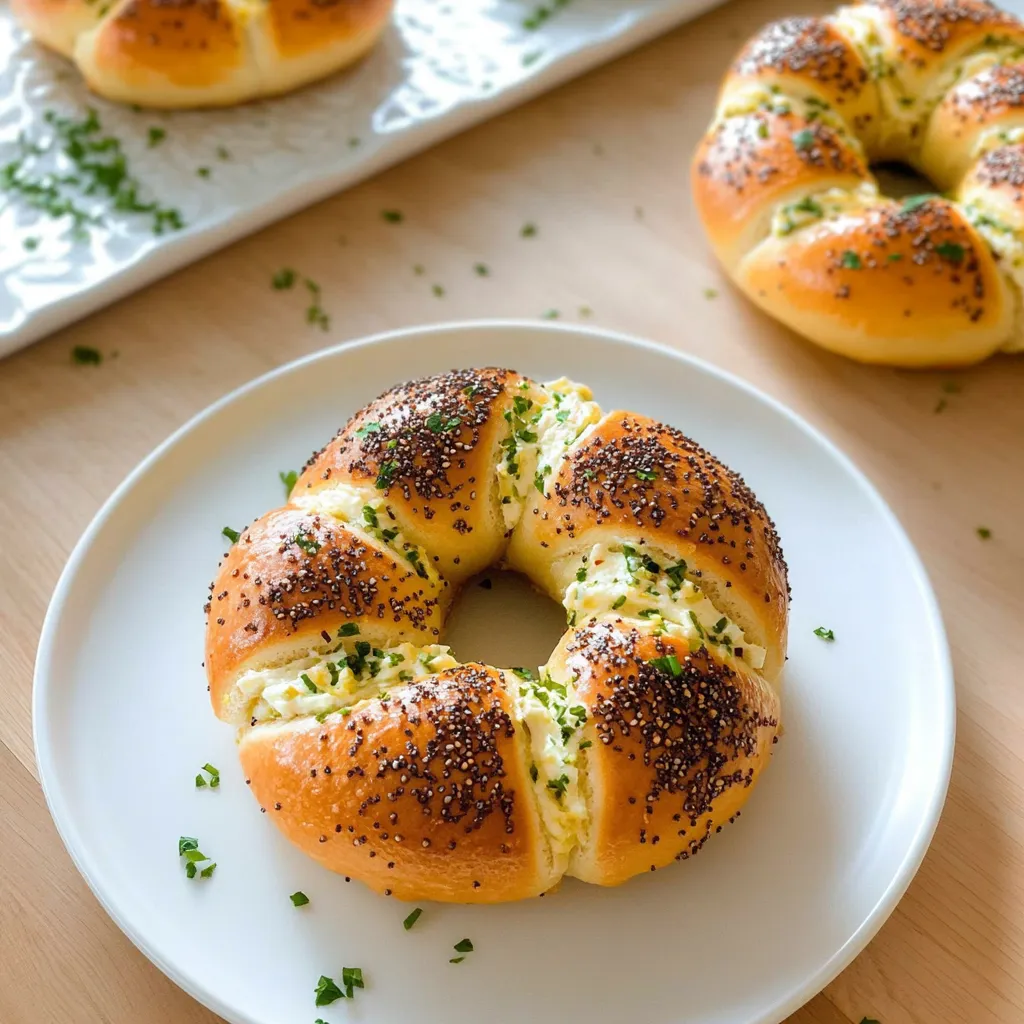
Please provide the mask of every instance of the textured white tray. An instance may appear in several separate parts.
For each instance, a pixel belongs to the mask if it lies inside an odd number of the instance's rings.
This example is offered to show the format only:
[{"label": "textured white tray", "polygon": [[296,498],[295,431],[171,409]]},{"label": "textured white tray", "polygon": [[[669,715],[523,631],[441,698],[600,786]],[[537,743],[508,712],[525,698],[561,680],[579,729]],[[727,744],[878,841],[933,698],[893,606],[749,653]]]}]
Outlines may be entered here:
[{"label": "textured white tray", "polygon": [[[399,0],[393,25],[379,48],[359,67],[289,97],[216,112],[161,114],[119,108],[90,96],[69,64],[35,46],[15,24],[7,7],[0,7],[0,167],[17,157],[19,135],[35,140],[53,135],[42,119],[46,110],[80,118],[90,104],[97,109],[105,132],[120,138],[133,172],[146,187],[142,196],[181,210],[185,229],[155,237],[148,217],[110,212],[85,241],[73,239],[68,217],[58,221],[29,207],[19,196],[0,191],[0,357],[223,245],[372,174],[437,141],[550,88],[710,8],[722,0],[575,0],[536,30],[524,29],[523,20],[539,5],[533,0]],[[164,128],[167,138],[157,147],[146,146],[150,126]],[[40,169],[69,170],[48,156],[38,157]],[[101,201],[85,200],[86,208],[105,210]],[[199,167],[211,167],[208,179],[196,175]],[[221,146],[231,158],[217,157]]]}]

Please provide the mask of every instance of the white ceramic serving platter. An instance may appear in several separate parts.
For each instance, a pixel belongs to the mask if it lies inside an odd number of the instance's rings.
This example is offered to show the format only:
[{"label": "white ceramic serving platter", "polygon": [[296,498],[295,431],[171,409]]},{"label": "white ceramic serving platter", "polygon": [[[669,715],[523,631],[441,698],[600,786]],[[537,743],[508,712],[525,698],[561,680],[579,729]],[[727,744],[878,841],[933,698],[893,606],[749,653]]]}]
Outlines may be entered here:
[{"label": "white ceramic serving platter", "polygon": [[[139,198],[181,210],[186,228],[156,237],[149,217],[115,213],[97,198],[77,197],[80,206],[105,218],[85,240],[73,240],[69,217],[54,221],[0,188],[0,357],[240,237],[618,55],[721,2],[717,0],[574,0],[534,30],[523,24],[541,4],[535,0],[398,0],[394,21],[378,48],[357,67],[290,96],[226,110],[167,114],[135,111],[90,97],[71,64],[37,46],[16,26],[7,4],[0,4],[0,168],[19,157],[21,136],[37,144],[54,138],[43,117],[48,110],[79,119],[90,104],[98,110],[104,132],[121,139],[131,170],[145,186]],[[35,177],[50,171],[66,174],[74,168],[51,152],[25,161]],[[164,142],[149,148],[149,128],[165,130]],[[196,176],[200,167],[211,170],[207,179]]]},{"label": "white ceramic serving platter", "polygon": [[[640,341],[583,328],[505,322],[452,325],[393,333],[326,351],[271,373],[218,402],[162,445],[120,487],[87,530],[57,586],[41,637],[34,691],[35,738],[40,775],[61,836],[98,898],[130,938],[177,983],[234,1024],[313,1024],[314,1018],[370,1024],[593,1021],[656,1024],[777,1024],[854,958],[892,910],[922,860],[944,801],[954,742],[954,690],[940,615],[920,562],[891,512],[857,469],[814,429],[771,399],[706,364]],[[289,847],[250,797],[234,755],[234,736],[211,715],[203,670],[203,602],[223,546],[222,525],[239,527],[284,500],[277,472],[299,466],[354,410],[398,380],[462,365],[508,365],[545,380],[565,374],[590,383],[604,408],[627,407],[665,420],[698,439],[746,477],[778,522],[793,588],[790,658],[785,674],[784,738],[740,820],[714,839],[698,858],[607,891],[571,881],[549,898],[495,907],[427,905],[412,932],[401,927],[409,908],[326,872]],[[456,655],[526,665],[544,661],[561,628],[549,602],[515,590],[471,588],[451,636]],[[315,1009],[314,985],[321,974],[340,978],[342,965],[362,967],[368,987],[353,1001]],[[178,836],[194,836],[219,865],[212,879],[187,881],[177,854]],[[223,772],[220,790],[195,790],[192,778],[208,760]],[[476,946],[464,964],[449,965],[453,945],[468,936]],[[287,896],[302,889],[313,902],[297,911]],[[820,624],[835,630],[834,644],[813,635]]]}]

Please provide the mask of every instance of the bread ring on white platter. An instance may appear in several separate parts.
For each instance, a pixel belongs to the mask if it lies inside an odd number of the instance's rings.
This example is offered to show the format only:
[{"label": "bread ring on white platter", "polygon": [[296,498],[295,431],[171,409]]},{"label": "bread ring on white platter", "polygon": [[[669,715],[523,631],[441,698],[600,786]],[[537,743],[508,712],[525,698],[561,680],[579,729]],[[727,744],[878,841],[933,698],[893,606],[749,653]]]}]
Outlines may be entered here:
[{"label": "bread ring on white platter", "polygon": [[[541,895],[567,875],[608,886],[690,856],[739,812],[766,765],[780,729],[779,680],[787,645],[788,583],[779,538],[766,511],[742,479],[678,430],[630,412],[602,413],[587,388],[563,380],[541,385],[508,369],[459,370],[396,386],[362,409],[305,467],[285,505],[245,528],[222,563],[207,606],[206,665],[213,710],[239,730],[239,754],[251,791],[267,815],[294,844],[323,865],[402,899],[489,903]],[[444,618],[458,587],[474,574],[496,563],[521,572],[566,608],[569,630],[538,672],[458,662],[440,642]]]},{"label": "bread ring on white platter", "polygon": [[[1024,348],[1024,202],[1024,23],[981,0],[880,0],[840,8],[831,16],[792,18],[768,26],[744,47],[724,80],[712,123],[693,161],[692,185],[696,206],[713,249],[735,284],[762,309],[807,339],[858,361],[906,367],[957,367]],[[944,194],[914,196],[898,201],[882,195],[869,165],[885,161],[902,161],[930,179]]]},{"label": "bread ring on white platter", "polygon": [[11,0],[15,17],[38,41],[74,61],[93,91],[111,100],[155,108],[191,108],[224,106],[294,90],[350,65],[371,49],[389,22],[394,0],[114,0],[108,4],[89,0]]}]

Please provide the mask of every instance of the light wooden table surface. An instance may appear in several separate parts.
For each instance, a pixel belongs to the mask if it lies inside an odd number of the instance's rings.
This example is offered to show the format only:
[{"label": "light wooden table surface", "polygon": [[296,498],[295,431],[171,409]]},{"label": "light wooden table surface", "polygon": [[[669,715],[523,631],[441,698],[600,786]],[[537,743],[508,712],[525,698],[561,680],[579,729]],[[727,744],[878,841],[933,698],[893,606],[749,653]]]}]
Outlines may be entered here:
[{"label": "light wooden table surface", "polygon": [[[730,53],[765,19],[793,11],[822,10],[818,3],[741,0],[607,67],[214,256],[0,364],[0,847],[0,1020],[5,1024],[208,1024],[216,1019],[163,977],[116,929],[78,876],[56,835],[37,783],[31,740],[30,693],[35,647],[49,596],[74,542],[110,491],[150,449],[204,406],[257,374],[323,346],[387,328],[462,317],[560,315],[605,326],[646,336],[727,367],[794,408],[848,451],[891,503],[924,558],[942,605],[953,650],[959,698],[957,753],[948,802],[926,862],[895,913],[856,963],[791,1020],[795,1024],[856,1024],[866,1015],[887,1024],[1024,1022],[1024,626],[1024,357],[999,359],[957,375],[861,368],[810,347],[768,321],[728,287],[710,259],[688,198],[687,167]],[[271,275],[286,264],[320,282],[331,323],[326,333],[305,324],[303,295],[271,289]],[[80,343],[108,354],[100,368],[72,365],[69,350]],[[385,223],[384,209],[403,210],[402,224]],[[525,222],[538,225],[535,238],[519,236]]]}]

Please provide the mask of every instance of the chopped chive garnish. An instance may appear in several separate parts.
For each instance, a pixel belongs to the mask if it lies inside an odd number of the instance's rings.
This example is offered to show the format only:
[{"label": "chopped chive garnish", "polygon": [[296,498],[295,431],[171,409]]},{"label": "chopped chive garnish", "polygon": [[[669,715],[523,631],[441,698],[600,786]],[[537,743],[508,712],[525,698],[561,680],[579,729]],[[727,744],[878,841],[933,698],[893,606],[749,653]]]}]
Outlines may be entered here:
[{"label": "chopped chive garnish", "polygon": [[830,642],[835,640],[834,631],[823,626],[819,626],[813,631],[816,636],[822,639]]},{"label": "chopped chive garnish", "polygon": [[318,981],[315,990],[315,1006],[321,1006],[328,1005],[341,998],[344,998],[344,994],[331,977],[321,976]]},{"label": "chopped chive garnish", "polygon": [[360,628],[358,624],[353,622],[347,622],[340,626],[337,633],[338,637],[348,637],[360,634]]},{"label": "chopped chive garnish", "polygon": [[100,351],[94,347],[82,345],[75,345],[71,351],[72,361],[79,365],[101,365],[103,357]]},{"label": "chopped chive garnish", "polygon": [[383,220],[389,223],[396,224],[400,223],[404,221],[404,214],[398,210],[384,210],[381,214]]},{"label": "chopped chive garnish", "polygon": [[276,290],[286,290],[293,287],[296,279],[296,272],[290,268],[283,268],[272,276],[272,287]]},{"label": "chopped chive garnish", "polygon": [[287,494],[289,495],[296,485],[299,475],[297,471],[292,470],[287,472],[279,471],[279,478],[284,486]]},{"label": "chopped chive garnish", "polygon": [[472,942],[469,938],[464,938],[454,945],[455,952],[465,953],[474,951],[474,947]]},{"label": "chopped chive garnish", "polygon": [[309,898],[301,891],[297,891],[289,896],[294,907],[299,907],[304,906],[310,903]]},{"label": "chopped chive garnish", "polygon": [[240,532],[233,529],[227,526],[222,529],[222,535],[228,539],[233,543],[237,542],[241,536]]},{"label": "chopped chive garnish", "polygon": [[612,609],[616,610],[622,607],[626,602],[626,595],[622,594],[612,603]]},{"label": "chopped chive garnish", "polygon": [[417,907],[404,919],[403,926],[406,931],[410,930],[416,923],[422,913],[422,908]]},{"label": "chopped chive garnish", "polygon": [[584,740],[579,743],[579,749],[581,750],[586,749],[592,746],[592,740]]},{"label": "chopped chive garnish", "polygon": [[538,232],[537,226],[531,222],[524,224],[520,231],[520,235],[524,238],[535,237]]},{"label": "chopped chive garnish", "polygon": [[862,262],[860,256],[852,250],[845,250],[842,255],[840,261],[840,265],[847,269],[857,270],[862,269]]},{"label": "chopped chive garnish", "polygon": [[301,673],[300,678],[308,690],[313,693],[317,693],[318,689],[307,673]]},{"label": "chopped chive garnish", "polygon": [[990,539],[992,535],[991,529],[982,526],[977,528],[976,531],[979,538],[985,540]]}]

